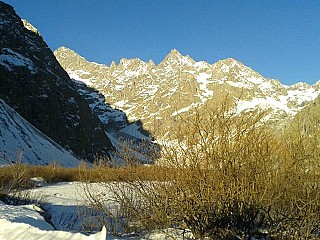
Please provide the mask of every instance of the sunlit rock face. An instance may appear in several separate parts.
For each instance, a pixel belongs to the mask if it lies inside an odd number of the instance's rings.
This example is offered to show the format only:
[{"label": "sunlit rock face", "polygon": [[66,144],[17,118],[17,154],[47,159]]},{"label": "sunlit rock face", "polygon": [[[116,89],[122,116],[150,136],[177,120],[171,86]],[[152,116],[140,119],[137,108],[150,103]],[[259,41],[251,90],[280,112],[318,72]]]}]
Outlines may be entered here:
[{"label": "sunlit rock face", "polygon": [[131,59],[121,59],[118,65],[113,61],[110,66],[90,62],[75,52],[65,47],[62,47],[53,52],[61,65],[67,72],[71,78],[81,81],[104,95],[106,101],[112,106],[125,112],[130,120],[136,120],[141,119],[145,127],[151,131],[160,122],[169,125],[174,122],[177,115],[189,115],[208,105],[216,105],[226,96],[232,100],[238,113],[259,108],[268,112],[264,120],[282,129],[289,125],[295,115],[319,95],[319,83],[312,86],[302,82],[291,86],[282,85],[278,80],[265,78],[256,71],[234,59],[230,58],[211,64],[204,61],[196,62],[191,57],[183,55],[174,49],[156,66],[152,60],[145,62],[137,58]]}]

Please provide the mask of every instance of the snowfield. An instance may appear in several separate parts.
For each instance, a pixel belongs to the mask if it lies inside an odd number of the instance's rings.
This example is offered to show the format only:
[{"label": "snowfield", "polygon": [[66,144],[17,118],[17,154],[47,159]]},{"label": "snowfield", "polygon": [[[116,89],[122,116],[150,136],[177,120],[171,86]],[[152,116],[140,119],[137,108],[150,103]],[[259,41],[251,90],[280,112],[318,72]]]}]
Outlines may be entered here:
[{"label": "snowfield", "polygon": [[[87,211],[85,216],[80,214],[89,209],[84,196],[85,184],[77,182],[49,184],[35,189],[31,191],[35,196],[42,195],[44,203],[41,208],[32,204],[15,206],[6,204],[0,201],[0,240],[16,240],[35,239],[40,240],[59,239],[82,240],[100,240],[105,239],[110,240],[123,239],[127,240],[148,239],[152,240],[171,239],[182,239],[180,230],[173,229],[157,230],[141,235],[133,234],[120,237],[113,236],[107,233],[106,227],[102,226],[99,230],[89,232],[84,231],[84,226],[88,221],[93,222],[98,215],[92,211]],[[101,188],[101,184],[93,183],[89,185],[96,191],[105,191],[105,188]],[[104,196],[112,193],[103,192]]]},{"label": "snowfield", "polygon": [[5,219],[0,219],[0,239],[2,240],[6,239],[7,240],[29,239],[46,240],[51,239],[60,240],[67,240],[65,239],[74,240],[102,240],[106,239],[106,230],[104,227],[101,232],[96,234],[93,234],[89,236],[79,233],[71,233],[64,231],[55,231],[51,230],[47,231],[32,226],[26,223],[22,223],[12,222]]},{"label": "snowfield", "polygon": [[[39,188],[34,190],[34,195],[41,193],[44,197],[46,202],[43,207],[46,211],[45,213],[42,209],[35,205],[21,205],[17,206],[7,205],[0,201],[0,240],[5,239],[9,240],[30,239],[41,239],[45,240],[50,239],[63,239],[86,240],[84,239],[99,240],[106,239],[106,229],[104,226],[101,231],[95,234],[87,235],[80,233],[75,233],[72,228],[73,224],[69,224],[73,221],[76,221],[79,213],[75,210],[82,206],[77,193],[79,185],[79,183],[62,183]],[[51,224],[46,221],[47,215],[51,215]]]}]

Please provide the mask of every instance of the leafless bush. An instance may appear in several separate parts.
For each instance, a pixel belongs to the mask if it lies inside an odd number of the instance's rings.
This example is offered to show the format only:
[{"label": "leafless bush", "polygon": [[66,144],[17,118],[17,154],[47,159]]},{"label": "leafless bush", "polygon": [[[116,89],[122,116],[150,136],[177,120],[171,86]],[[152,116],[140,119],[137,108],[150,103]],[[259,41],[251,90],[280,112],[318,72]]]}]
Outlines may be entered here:
[{"label": "leafless bush", "polygon": [[[98,192],[87,188],[88,198],[94,207],[103,211],[108,216],[122,226],[121,231],[125,232],[172,228],[181,229],[190,229],[196,238],[227,239],[249,239],[253,238],[274,239],[307,239],[319,237],[320,228],[319,163],[319,138],[315,136],[303,135],[298,126],[292,126],[291,130],[284,133],[276,133],[263,124],[264,112],[249,112],[239,115],[232,111],[233,107],[226,102],[214,108],[209,107],[203,112],[198,112],[192,116],[180,118],[168,133],[167,138],[162,144],[161,158],[158,162],[168,171],[153,172],[150,179],[141,174],[133,179],[127,178],[120,183],[102,183]],[[110,211],[110,200],[115,207],[116,212]],[[101,176],[105,175],[102,167]],[[134,172],[128,171],[128,176]]]}]

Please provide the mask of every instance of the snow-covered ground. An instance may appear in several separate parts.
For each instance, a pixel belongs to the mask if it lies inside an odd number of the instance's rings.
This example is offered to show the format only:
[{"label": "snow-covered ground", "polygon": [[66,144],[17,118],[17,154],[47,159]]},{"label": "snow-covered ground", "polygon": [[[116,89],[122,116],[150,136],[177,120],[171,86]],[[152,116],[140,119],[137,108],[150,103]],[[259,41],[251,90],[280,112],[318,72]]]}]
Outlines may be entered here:
[{"label": "snow-covered ground", "polygon": [[106,230],[104,226],[100,232],[88,236],[82,233],[78,233],[74,231],[76,228],[75,224],[78,218],[78,209],[84,204],[77,192],[80,185],[79,183],[60,183],[39,188],[32,191],[32,195],[37,196],[42,195],[45,202],[43,206],[44,211],[36,205],[21,205],[17,206],[9,205],[0,202],[0,240],[5,239],[11,240],[26,239],[75,239],[80,240],[85,239],[98,240],[106,239]]},{"label": "snow-covered ground", "polygon": [[[65,239],[80,240],[85,239],[98,240],[106,239],[110,240],[121,239],[131,240],[140,239],[181,239],[179,231],[174,229],[169,229],[158,231],[157,230],[147,233],[142,236],[132,234],[127,236],[117,237],[108,234],[104,225],[96,233],[90,234],[84,230],[84,224],[89,221],[93,223],[97,214],[90,215],[89,211],[85,215],[81,215],[85,210],[89,208],[85,200],[84,194],[85,184],[77,182],[49,184],[31,191],[33,194],[39,196],[41,193],[43,201],[42,209],[35,205],[26,205],[14,206],[5,204],[0,201],[0,240],[14,240],[37,239],[45,240],[52,239]],[[99,191],[100,184],[93,184],[90,186]],[[104,192],[105,196],[112,193]]]},{"label": "snow-covered ground", "polygon": [[37,129],[22,117],[13,109],[7,105],[4,101],[0,99],[0,165],[5,165],[10,164],[13,162],[20,161],[23,163],[34,165],[47,165],[55,162],[67,167],[73,167],[78,165],[81,162],[72,155],[72,154],[56,143]]},{"label": "snow-covered ground", "polygon": [[[0,219],[0,240],[17,240],[22,239],[20,240],[26,239],[49,240],[47,239],[64,240],[68,239],[71,240],[106,240],[106,230],[104,227],[101,232],[87,236],[83,234],[79,233],[70,233],[65,231],[43,230],[37,227],[35,227],[27,223],[12,222],[12,221],[4,219]],[[25,218],[22,215],[21,219]]]}]

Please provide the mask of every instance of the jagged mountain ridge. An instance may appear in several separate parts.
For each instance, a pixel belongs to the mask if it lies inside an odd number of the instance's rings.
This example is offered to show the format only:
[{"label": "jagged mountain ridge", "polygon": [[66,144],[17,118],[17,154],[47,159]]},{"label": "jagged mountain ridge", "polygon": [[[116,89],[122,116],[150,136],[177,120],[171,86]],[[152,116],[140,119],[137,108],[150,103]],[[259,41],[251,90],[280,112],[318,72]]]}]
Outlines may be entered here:
[{"label": "jagged mountain ridge", "polygon": [[10,5],[0,2],[0,96],[9,106],[13,108],[23,117],[36,127],[42,132],[67,149],[72,151],[75,155],[82,159],[92,161],[98,156],[109,156],[108,151],[113,149],[111,142],[104,132],[104,129],[99,120],[91,111],[87,103],[77,91],[74,83],[57,61],[49,48],[37,30],[30,24],[26,21],[22,21]]},{"label": "jagged mountain ridge", "polygon": [[197,62],[190,57],[181,55],[176,49],[172,50],[159,65],[155,65],[151,59],[148,63],[136,58],[132,59],[121,59],[118,65],[114,62],[109,66],[90,62],[75,52],[62,46],[53,53],[72,79],[79,80],[96,89],[105,96],[107,102],[112,106],[123,110],[131,120],[141,119],[147,128],[151,129],[164,119],[166,123],[174,119],[177,114],[192,114],[194,108],[198,108],[207,104],[217,104],[225,94],[233,98],[238,112],[245,111],[259,107],[270,110],[266,120],[282,126],[290,122],[296,114],[320,94],[320,81],[311,87],[305,83],[300,83],[290,86],[283,85],[277,80],[265,78],[255,71],[232,58],[225,59],[212,64],[203,61]]},{"label": "jagged mountain ridge", "polygon": [[78,165],[79,161],[67,151],[35,128],[15,111],[7,105],[4,101],[0,99],[0,165],[5,165],[14,162],[21,162],[36,165],[47,165],[54,162],[66,167],[74,167]]}]

